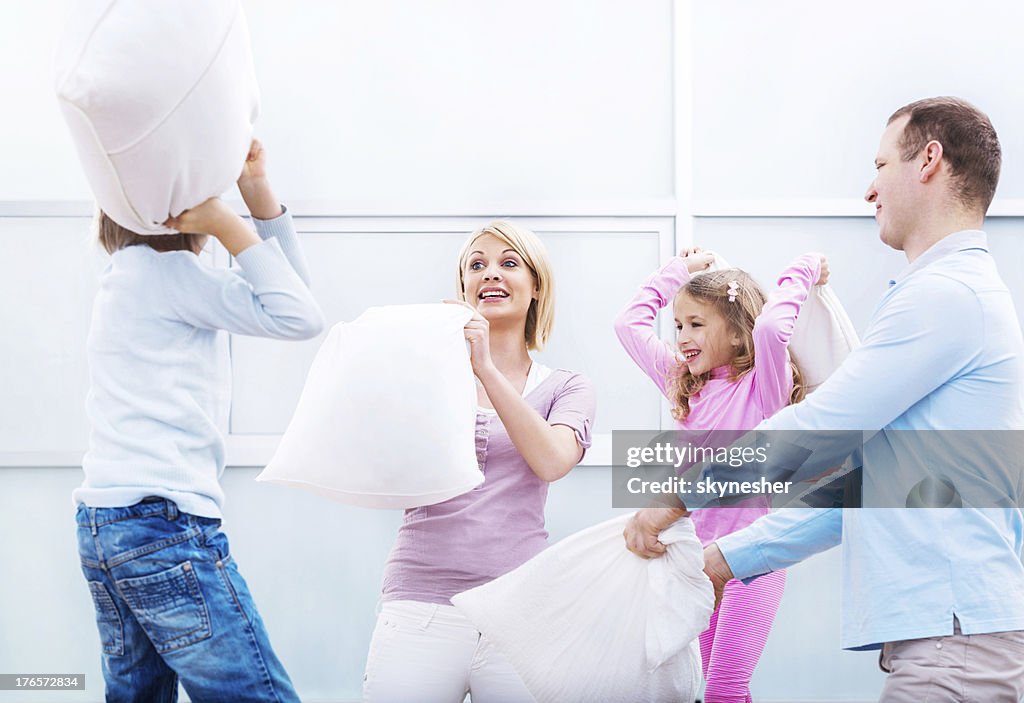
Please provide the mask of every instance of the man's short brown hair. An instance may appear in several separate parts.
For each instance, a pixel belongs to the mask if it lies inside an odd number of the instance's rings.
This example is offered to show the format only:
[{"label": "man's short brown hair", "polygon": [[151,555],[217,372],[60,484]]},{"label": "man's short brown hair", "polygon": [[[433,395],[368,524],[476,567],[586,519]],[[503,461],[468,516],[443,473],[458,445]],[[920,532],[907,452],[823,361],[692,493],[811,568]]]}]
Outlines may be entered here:
[{"label": "man's short brown hair", "polygon": [[936,97],[916,101],[897,110],[889,119],[889,124],[905,116],[909,116],[900,141],[901,157],[907,162],[919,155],[930,140],[938,141],[942,146],[944,160],[948,163],[958,200],[966,207],[986,213],[995,193],[1001,168],[1001,150],[997,134],[988,116],[966,101],[955,97]]},{"label": "man's short brown hair", "polygon": [[184,233],[179,233],[159,235],[140,235],[118,224],[103,211],[99,211],[97,227],[97,239],[109,255],[123,248],[138,245],[145,245],[157,251],[162,252],[182,250],[197,253],[201,250],[205,239],[203,235]]}]

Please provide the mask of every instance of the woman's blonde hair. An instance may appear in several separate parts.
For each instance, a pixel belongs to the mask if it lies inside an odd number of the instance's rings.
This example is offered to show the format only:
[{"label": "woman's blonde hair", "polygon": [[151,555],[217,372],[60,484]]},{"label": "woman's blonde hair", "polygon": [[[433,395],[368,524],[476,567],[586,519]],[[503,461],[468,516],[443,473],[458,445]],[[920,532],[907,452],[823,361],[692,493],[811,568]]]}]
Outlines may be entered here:
[{"label": "woman's blonde hair", "polygon": [[489,234],[504,242],[521,257],[533,276],[538,297],[530,303],[525,328],[525,339],[528,349],[541,351],[550,336],[554,317],[554,287],[553,272],[547,250],[537,235],[530,230],[507,221],[498,220],[481,227],[470,235],[464,244],[458,258],[457,287],[459,299],[465,301],[465,272],[473,243],[481,236]]},{"label": "woman's blonde hair", "polygon": [[140,235],[118,224],[100,209],[96,217],[96,227],[97,239],[109,255],[123,248],[138,245],[145,245],[159,252],[176,251],[181,250],[199,253],[206,239],[204,235],[185,233],[178,233],[155,235]]},{"label": "woman's blonde hair", "polygon": [[[694,275],[678,294],[686,294],[698,301],[707,304],[724,319],[730,332],[738,336],[740,340],[731,363],[730,382],[738,380],[753,368],[755,353],[752,333],[755,321],[766,303],[765,293],[753,278],[746,272],[738,269],[726,269]],[[700,391],[710,376],[710,371],[696,376],[690,374],[686,364],[680,363],[669,384],[673,418],[682,422],[689,414],[689,399]],[[807,394],[802,375],[796,363],[790,358],[794,384],[789,403],[797,403]],[[730,301],[730,284],[735,280],[737,291],[734,301]]]}]

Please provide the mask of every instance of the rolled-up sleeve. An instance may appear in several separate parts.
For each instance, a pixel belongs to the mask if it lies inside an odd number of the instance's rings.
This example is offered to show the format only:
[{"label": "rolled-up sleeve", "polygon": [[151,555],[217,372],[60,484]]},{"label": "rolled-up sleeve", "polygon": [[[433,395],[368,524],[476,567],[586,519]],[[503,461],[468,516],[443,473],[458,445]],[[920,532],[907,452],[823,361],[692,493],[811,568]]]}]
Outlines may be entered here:
[{"label": "rolled-up sleeve", "polygon": [[572,429],[580,446],[584,451],[591,446],[592,440],[591,432],[596,410],[596,397],[592,383],[587,377],[577,373],[568,378],[553,398],[552,405],[547,418],[550,425],[563,425]]}]

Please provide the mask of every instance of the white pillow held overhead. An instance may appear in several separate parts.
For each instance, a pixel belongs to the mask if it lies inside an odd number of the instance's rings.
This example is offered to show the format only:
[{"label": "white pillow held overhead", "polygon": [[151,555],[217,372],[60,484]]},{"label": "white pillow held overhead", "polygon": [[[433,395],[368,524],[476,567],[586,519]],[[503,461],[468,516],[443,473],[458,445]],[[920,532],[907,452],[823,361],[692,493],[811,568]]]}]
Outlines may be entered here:
[{"label": "white pillow held overhead", "polygon": [[246,23],[239,0],[82,0],[74,7],[59,41],[55,59],[57,98],[89,183],[101,209],[122,226],[141,235],[174,232],[160,223],[229,189],[238,178],[250,144],[253,123],[259,111],[259,98]]},{"label": "white pillow held overhead", "polygon": [[353,322],[334,325],[310,368],[298,406],[273,458],[257,480],[298,486],[351,505],[376,508],[409,508],[438,503],[471,490],[483,482],[475,451],[476,387],[462,328],[473,314],[465,306],[446,304],[371,307]]},{"label": "white pillow held overhead", "polygon": [[790,350],[801,371],[808,392],[814,391],[841,365],[850,352],[861,344],[851,320],[829,284],[813,287],[797,319],[790,345]]},{"label": "white pillow held overhead", "polygon": [[[789,351],[799,366],[807,392],[811,392],[823,383],[842,363],[848,354],[861,343],[849,316],[829,284],[813,286],[799,313],[789,345]],[[732,268],[725,259],[716,253],[711,270],[716,270]]]}]

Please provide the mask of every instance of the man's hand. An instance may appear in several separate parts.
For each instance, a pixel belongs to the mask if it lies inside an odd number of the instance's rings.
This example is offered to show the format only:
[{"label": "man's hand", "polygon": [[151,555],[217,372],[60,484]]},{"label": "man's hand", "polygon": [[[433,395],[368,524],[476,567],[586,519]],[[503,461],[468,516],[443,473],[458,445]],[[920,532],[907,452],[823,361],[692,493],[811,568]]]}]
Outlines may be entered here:
[{"label": "man's hand", "polygon": [[716,543],[710,543],[704,550],[704,572],[710,579],[714,588],[715,600],[714,609],[717,610],[721,603],[725,586],[727,582],[734,578],[730,567]]},{"label": "man's hand", "polygon": [[690,514],[684,508],[646,508],[637,511],[628,523],[623,533],[627,548],[635,554],[644,558],[651,558],[661,556],[667,547],[658,540],[659,534],[680,518]]}]

